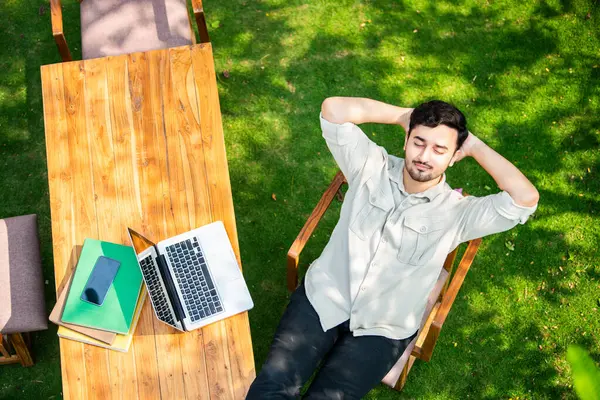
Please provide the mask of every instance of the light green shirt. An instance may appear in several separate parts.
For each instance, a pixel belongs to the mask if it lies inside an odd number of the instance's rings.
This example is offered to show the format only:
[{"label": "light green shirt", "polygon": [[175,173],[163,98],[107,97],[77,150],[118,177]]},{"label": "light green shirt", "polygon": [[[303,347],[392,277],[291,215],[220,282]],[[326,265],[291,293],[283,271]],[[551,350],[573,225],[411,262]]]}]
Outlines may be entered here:
[{"label": "light green shirt", "polygon": [[388,154],[385,149],[372,142],[359,127],[351,123],[334,124],[320,117],[321,127],[326,143],[349,184],[342,207],[339,220],[328,243],[321,254],[310,266],[304,279],[308,299],[317,312],[324,332],[349,319],[354,336],[377,335],[395,339],[407,338],[417,331],[426,306],[427,298],[439,275],[446,256],[462,242],[511,229],[519,223],[524,223],[538,206],[526,207],[517,205],[506,191],[484,197],[464,196],[450,188],[443,177],[440,183],[422,193],[409,194],[405,192],[402,179],[403,159]]}]

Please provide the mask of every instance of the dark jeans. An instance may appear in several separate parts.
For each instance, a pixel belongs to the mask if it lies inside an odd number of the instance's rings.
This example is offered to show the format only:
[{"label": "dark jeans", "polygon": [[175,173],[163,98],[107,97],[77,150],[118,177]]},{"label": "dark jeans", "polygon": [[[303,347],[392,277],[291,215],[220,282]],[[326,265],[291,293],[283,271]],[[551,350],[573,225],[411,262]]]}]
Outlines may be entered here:
[{"label": "dark jeans", "polygon": [[349,320],[323,333],[318,315],[306,297],[304,281],[292,295],[275,334],[267,359],[248,392],[247,399],[294,399],[300,397],[300,388],[312,375],[323,358],[322,366],[304,397],[308,399],[360,399],[378,384],[400,357],[416,333],[407,339],[395,340],[380,336],[360,336],[354,337],[349,329]]}]

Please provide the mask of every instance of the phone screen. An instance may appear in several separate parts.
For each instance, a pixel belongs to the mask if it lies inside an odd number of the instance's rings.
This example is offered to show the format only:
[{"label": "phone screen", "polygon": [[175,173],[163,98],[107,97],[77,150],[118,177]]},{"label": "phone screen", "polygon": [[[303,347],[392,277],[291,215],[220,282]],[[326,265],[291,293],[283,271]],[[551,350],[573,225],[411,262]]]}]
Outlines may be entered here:
[{"label": "phone screen", "polygon": [[100,306],[103,304],[106,295],[115,277],[120,266],[120,262],[111,258],[100,256],[97,260],[81,295],[81,300]]}]

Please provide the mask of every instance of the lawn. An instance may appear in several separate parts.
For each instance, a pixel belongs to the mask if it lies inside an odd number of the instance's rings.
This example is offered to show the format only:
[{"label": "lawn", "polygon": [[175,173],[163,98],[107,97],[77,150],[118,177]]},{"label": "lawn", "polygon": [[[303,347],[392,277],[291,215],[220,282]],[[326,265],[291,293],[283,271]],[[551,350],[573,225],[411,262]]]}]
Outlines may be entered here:
[{"label": "lawn", "polygon": [[[450,315],[431,362],[415,364],[403,394],[379,386],[369,393],[368,399],[575,399],[565,352],[569,344],[579,344],[600,362],[600,219],[600,3],[589,0],[514,1],[468,0],[457,3],[446,1],[205,0],[204,5],[213,44],[244,273],[256,306],[249,312],[257,371],[266,358],[268,347],[288,297],[285,285],[285,253],[337,169],[320,134],[318,115],[322,99],[335,95],[370,97],[407,107],[435,98],[451,102],[465,112],[470,130],[514,163],[532,180],[541,194],[539,209],[526,225],[485,239]],[[2,0],[0,12],[0,218],[29,213],[39,214],[48,312],[55,300],[47,173],[39,66],[61,61],[50,33],[49,2],[42,0]],[[60,357],[55,327],[35,335],[36,366],[26,369],[19,366],[0,366],[0,398],[61,399]],[[495,183],[471,158],[448,170],[447,182],[476,196],[497,192]],[[336,203],[303,253],[302,274],[324,246],[340,208]],[[402,131],[400,127],[364,125],[365,133],[391,153],[401,155]],[[66,34],[75,58],[80,59],[79,6],[75,0],[63,0]]]}]

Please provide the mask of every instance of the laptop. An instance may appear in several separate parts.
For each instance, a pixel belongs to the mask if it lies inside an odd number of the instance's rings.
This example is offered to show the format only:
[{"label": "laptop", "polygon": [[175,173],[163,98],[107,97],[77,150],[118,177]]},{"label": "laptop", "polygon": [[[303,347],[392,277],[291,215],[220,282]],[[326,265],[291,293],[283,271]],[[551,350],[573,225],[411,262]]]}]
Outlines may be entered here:
[{"label": "laptop", "polygon": [[156,244],[128,227],[128,232],[156,315],[159,320],[181,331],[190,331],[253,308],[253,303],[222,221],[218,221],[162,241]]}]

